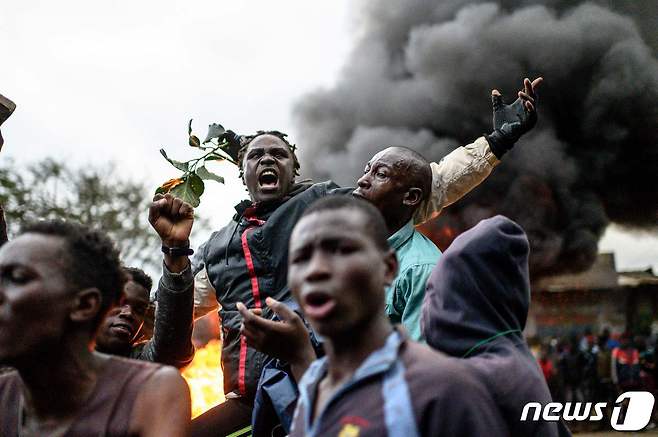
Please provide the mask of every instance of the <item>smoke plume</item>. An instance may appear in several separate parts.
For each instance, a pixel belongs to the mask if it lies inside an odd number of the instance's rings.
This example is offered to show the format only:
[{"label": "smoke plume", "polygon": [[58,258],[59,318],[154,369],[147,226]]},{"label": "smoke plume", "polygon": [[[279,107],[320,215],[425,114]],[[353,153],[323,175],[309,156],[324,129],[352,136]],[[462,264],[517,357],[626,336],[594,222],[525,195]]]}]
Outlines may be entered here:
[{"label": "smoke plume", "polygon": [[520,141],[486,182],[443,213],[439,220],[425,229],[441,242],[482,219],[501,212],[522,224],[531,239],[531,270],[535,277],[549,273],[583,270],[595,260],[598,240],[610,221],[633,228],[658,229],[658,62],[656,58],[656,32],[645,20],[658,15],[656,1],[614,2],[613,11],[604,2],[578,4],[562,1],[537,3],[525,1],[477,2],[470,1],[372,0],[365,4],[360,22],[364,28],[336,87],[306,95],[295,109],[303,171],[308,176],[331,179],[352,186],[370,156],[387,145],[409,145],[436,162],[460,144],[464,144],[491,130],[490,89],[498,88],[508,103],[514,100],[524,78],[542,76],[546,79],[539,92],[539,121],[535,129]]}]

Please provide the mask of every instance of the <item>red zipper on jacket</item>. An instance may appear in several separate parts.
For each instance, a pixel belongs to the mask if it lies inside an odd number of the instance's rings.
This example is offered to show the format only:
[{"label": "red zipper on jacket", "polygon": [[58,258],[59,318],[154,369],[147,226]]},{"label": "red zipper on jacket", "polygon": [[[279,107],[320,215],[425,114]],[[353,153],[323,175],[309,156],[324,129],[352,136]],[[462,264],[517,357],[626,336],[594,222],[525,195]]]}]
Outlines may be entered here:
[{"label": "red zipper on jacket", "polygon": [[255,226],[250,226],[243,232],[241,237],[242,247],[250,277],[252,293],[254,299],[254,303],[256,308],[261,308],[260,292],[258,282],[258,278],[256,274],[254,265],[250,249],[248,245],[247,238],[247,232],[253,229]]},{"label": "red zipper on jacket", "polygon": [[[260,290],[251,252],[247,240],[247,233],[256,227],[263,225],[265,221],[252,217],[244,217],[253,225],[246,228],[241,235],[241,241],[246,263],[249,273],[251,284],[252,294],[254,301],[255,308],[261,309],[262,305],[260,297]],[[242,335],[240,346],[240,353],[238,373],[238,387],[241,394],[246,394],[246,369],[247,347],[246,339]]]}]

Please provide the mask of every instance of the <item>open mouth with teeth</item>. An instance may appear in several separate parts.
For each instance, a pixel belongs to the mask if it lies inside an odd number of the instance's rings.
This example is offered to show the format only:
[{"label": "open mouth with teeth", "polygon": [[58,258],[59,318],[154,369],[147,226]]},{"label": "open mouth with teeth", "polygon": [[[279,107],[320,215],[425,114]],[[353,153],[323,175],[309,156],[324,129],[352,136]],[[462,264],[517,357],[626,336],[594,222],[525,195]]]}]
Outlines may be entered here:
[{"label": "open mouth with teeth", "polygon": [[323,319],[330,316],[336,306],[336,301],[328,294],[324,292],[310,292],[303,297],[303,309],[306,316],[315,319]]},{"label": "open mouth with teeth", "polygon": [[278,187],[279,178],[277,172],[273,169],[268,168],[262,171],[259,176],[258,181],[261,190],[266,191],[275,191]]}]

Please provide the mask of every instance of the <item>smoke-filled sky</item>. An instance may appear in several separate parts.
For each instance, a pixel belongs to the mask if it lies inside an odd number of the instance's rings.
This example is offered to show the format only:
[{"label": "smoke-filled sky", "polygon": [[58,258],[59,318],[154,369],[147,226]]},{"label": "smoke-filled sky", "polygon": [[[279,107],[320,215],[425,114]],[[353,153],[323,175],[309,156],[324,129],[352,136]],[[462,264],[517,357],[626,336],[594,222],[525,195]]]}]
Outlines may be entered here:
[{"label": "smoke-filled sky", "polygon": [[[136,2],[68,0],[60,2],[31,0],[2,3],[0,10],[0,93],[14,100],[19,107],[1,129],[6,142],[0,156],[3,163],[11,159],[19,166],[49,156],[77,165],[115,163],[120,177],[146,180],[154,187],[179,174],[157,152],[163,146],[174,159],[192,158],[196,154],[187,145],[187,121],[193,117],[195,131],[203,138],[209,123],[218,122],[238,132],[253,132],[259,129],[292,130],[291,106],[306,91],[333,83],[349,51],[352,34],[348,22],[348,0],[325,2],[249,0],[245,1],[209,0],[141,0]],[[218,230],[234,215],[233,206],[247,195],[236,170],[229,165],[219,164],[212,169],[226,177],[226,186],[208,182],[199,212]],[[193,232],[193,244],[201,244],[209,234]]]},{"label": "smoke-filled sky", "polygon": [[[502,213],[520,222],[529,234],[532,249],[531,268],[535,274],[587,268],[595,259],[598,241],[610,222],[653,232],[658,229],[658,66],[650,32],[645,39],[634,19],[596,3],[554,2],[547,6],[528,2],[489,2],[467,1],[431,2],[420,0],[371,0],[363,13],[364,30],[335,88],[309,94],[295,106],[300,142],[310,149],[301,165],[313,176],[350,184],[376,150],[388,145],[410,145],[435,162],[455,148],[491,130],[490,89],[499,88],[512,101],[524,77],[546,77],[540,93],[540,122],[534,131],[519,143],[483,185],[447,211],[435,227],[448,224],[462,230],[491,214]],[[648,10],[635,11],[643,21],[657,3],[636,1],[635,5],[645,4]]]},{"label": "smoke-filled sky", "polygon": [[[511,97],[525,74],[546,76],[537,130],[505,158],[492,181],[447,211],[469,220],[494,210],[482,198],[496,199],[497,208],[521,206],[527,188],[549,195],[539,206],[550,211],[524,220],[548,220],[548,234],[534,240],[545,242],[547,256],[563,253],[568,244],[590,246],[610,218],[646,228],[656,204],[655,181],[647,185],[642,167],[656,162],[655,87],[656,36],[650,33],[658,16],[655,2],[628,1],[602,2],[634,16],[644,33],[641,37],[631,20],[592,5],[566,12],[561,1],[550,2],[562,12],[512,1],[468,5],[462,1],[347,1],[318,2],[218,1],[56,2],[42,0],[4,3],[0,15],[0,92],[17,101],[18,109],[2,128],[6,141],[0,158],[21,165],[49,155],[81,165],[116,161],[120,176],[146,179],[154,185],[175,175],[156,151],[164,146],[173,157],[190,157],[185,131],[188,118],[195,118],[195,126],[202,136],[208,123],[217,121],[241,133],[270,128],[288,131],[298,144],[307,175],[330,176],[350,185],[374,150],[388,143],[411,144],[433,159],[489,129],[489,91],[495,86]],[[614,228],[607,233],[600,246],[619,250],[618,263],[623,269],[658,265],[658,238]],[[218,228],[232,215],[232,205],[246,195],[233,169],[220,167],[215,170],[227,176],[227,186],[210,185],[199,209]],[[195,235],[194,242],[201,242],[206,235]]]}]

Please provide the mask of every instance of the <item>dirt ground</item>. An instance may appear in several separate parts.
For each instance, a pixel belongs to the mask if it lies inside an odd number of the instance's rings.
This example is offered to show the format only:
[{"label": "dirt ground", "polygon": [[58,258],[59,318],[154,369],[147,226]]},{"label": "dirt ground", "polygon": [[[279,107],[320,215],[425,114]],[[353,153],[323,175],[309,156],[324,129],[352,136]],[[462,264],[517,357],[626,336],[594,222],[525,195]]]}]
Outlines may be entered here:
[{"label": "dirt ground", "polygon": [[612,431],[607,432],[587,433],[574,433],[574,436],[583,437],[620,437],[632,435],[640,435],[644,437],[654,436],[658,436],[658,428],[653,430],[644,432],[627,433]]}]

